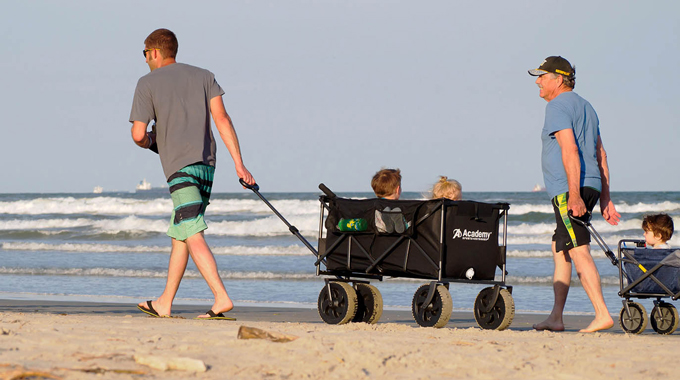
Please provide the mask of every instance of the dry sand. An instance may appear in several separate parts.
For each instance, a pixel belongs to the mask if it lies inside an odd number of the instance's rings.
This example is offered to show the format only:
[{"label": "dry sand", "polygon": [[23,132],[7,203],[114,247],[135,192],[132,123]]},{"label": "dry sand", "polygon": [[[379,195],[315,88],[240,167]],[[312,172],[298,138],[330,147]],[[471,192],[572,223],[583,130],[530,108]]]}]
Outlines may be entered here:
[{"label": "dry sand", "polygon": [[[441,329],[421,328],[414,324],[408,311],[387,311],[379,324],[325,325],[313,309],[238,307],[232,314],[238,321],[204,321],[191,319],[203,310],[194,306],[176,306],[175,314],[184,318],[151,318],[135,310],[135,305],[0,300],[0,379],[10,378],[10,372],[37,371],[62,379],[132,379],[147,378],[180,379],[399,379],[655,379],[675,378],[679,368],[677,353],[680,346],[679,333],[663,337],[649,330],[640,335],[625,335],[618,327],[602,333],[584,334],[575,331],[586,326],[591,317],[570,316],[566,320],[568,331],[560,333],[532,331],[530,325],[544,319],[544,315],[517,315],[509,329],[504,331],[476,329],[472,313],[455,313],[447,326]],[[147,360],[173,364],[172,358],[195,359],[209,367],[205,372],[178,370],[163,371],[135,361]],[[296,340],[283,344],[261,339],[236,339],[239,326],[255,327],[274,333],[298,336]]]}]

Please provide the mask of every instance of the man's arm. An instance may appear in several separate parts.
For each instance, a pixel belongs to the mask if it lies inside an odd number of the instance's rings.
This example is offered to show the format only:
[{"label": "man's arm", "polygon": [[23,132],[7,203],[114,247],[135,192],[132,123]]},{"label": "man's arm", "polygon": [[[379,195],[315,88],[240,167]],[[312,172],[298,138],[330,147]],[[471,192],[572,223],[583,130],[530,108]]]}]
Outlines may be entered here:
[{"label": "man's arm", "polygon": [[134,121],[132,126],[131,131],[132,138],[135,143],[142,148],[147,149],[153,144],[153,137],[148,134],[146,130],[147,124],[140,121]]},{"label": "man's arm", "polygon": [[244,165],[242,159],[239,142],[231,120],[225,109],[221,95],[212,98],[210,101],[210,110],[217,129],[234,162],[237,175],[247,183],[251,185],[255,184],[254,178]]},{"label": "man's arm", "polygon": [[610,192],[610,176],[609,172],[606,152],[603,146],[602,141],[600,136],[598,136],[597,146],[596,151],[599,169],[601,174],[602,190],[600,196],[600,206],[603,217],[610,225],[617,225],[620,219],[620,214],[615,209],[614,203],[611,201]]},{"label": "man's arm", "polygon": [[573,129],[569,128],[555,132],[555,136],[557,141],[560,146],[562,154],[562,159],[567,178],[569,195],[568,204],[568,209],[572,211],[573,215],[578,217],[584,215],[587,211],[585,204],[580,196],[580,179],[581,167],[579,153],[573,133]]}]

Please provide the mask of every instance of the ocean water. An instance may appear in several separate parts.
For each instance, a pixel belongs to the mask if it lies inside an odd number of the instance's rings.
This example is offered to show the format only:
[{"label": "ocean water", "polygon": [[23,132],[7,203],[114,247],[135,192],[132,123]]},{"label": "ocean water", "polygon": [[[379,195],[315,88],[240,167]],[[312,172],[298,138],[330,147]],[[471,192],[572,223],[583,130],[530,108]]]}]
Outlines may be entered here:
[{"label": "ocean water", "polygon": [[[170,240],[165,234],[172,204],[167,190],[158,192],[86,194],[0,194],[0,299],[39,299],[93,300],[134,303],[157,297],[163,290],[170,250]],[[271,305],[315,307],[324,279],[315,276],[314,255],[287,228],[260,199],[251,193],[219,193],[213,195],[206,217],[209,227],[204,234],[216,258],[220,272],[229,293],[238,305],[267,304]],[[513,296],[517,312],[549,312],[553,302],[552,283],[553,264],[550,243],[555,219],[547,196],[544,192],[466,192],[464,198],[485,202],[509,202],[507,284],[513,286]],[[593,219],[593,225],[614,252],[620,239],[642,239],[641,220],[646,213],[665,212],[676,218],[680,213],[680,192],[617,192],[612,195],[623,220],[618,226],[609,226],[598,213]],[[290,223],[296,226],[313,245],[317,245],[319,218],[319,193],[270,193],[262,193]],[[383,294],[385,308],[408,309],[416,289],[427,281],[399,278],[388,278],[381,282],[373,282]],[[617,314],[621,308],[618,271],[605,257],[602,251],[593,241],[592,252],[601,275],[605,299],[612,314]],[[210,305],[212,295],[191,260],[175,302]],[[469,311],[483,285],[451,283],[454,310]],[[574,272],[566,313],[592,314],[592,307]],[[401,199],[423,199],[419,193],[404,193]],[[345,197],[368,198],[368,193],[338,194]],[[670,242],[675,246],[680,246],[676,235]],[[644,300],[643,304],[651,311],[651,301]]]}]

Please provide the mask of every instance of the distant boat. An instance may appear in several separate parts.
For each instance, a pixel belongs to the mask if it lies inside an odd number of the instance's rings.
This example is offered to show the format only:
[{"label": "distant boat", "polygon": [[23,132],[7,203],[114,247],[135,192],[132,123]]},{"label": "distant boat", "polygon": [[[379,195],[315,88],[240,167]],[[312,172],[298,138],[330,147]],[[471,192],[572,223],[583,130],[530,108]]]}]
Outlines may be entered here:
[{"label": "distant boat", "polygon": [[541,192],[546,190],[546,188],[545,187],[540,185],[541,184],[536,184],[532,190],[532,192]]},{"label": "distant boat", "polygon": [[151,183],[146,181],[146,179],[144,179],[136,186],[136,190],[138,191],[142,191],[151,190],[152,188],[152,187]]},{"label": "distant boat", "polygon": [[168,191],[168,190],[167,186],[159,187],[152,187],[151,183],[149,182],[145,179],[143,179],[136,187],[136,192],[163,192]]},{"label": "distant boat", "polygon": [[95,186],[93,192],[93,193],[98,194],[102,193],[103,191],[103,187],[99,186]]}]

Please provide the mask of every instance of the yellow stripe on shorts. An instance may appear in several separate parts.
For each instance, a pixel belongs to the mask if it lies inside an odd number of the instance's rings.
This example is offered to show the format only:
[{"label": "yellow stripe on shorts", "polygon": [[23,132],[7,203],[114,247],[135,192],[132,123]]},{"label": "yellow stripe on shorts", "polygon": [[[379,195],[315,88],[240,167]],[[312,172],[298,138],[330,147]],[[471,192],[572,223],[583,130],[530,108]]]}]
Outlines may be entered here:
[{"label": "yellow stripe on shorts", "polygon": [[560,215],[567,230],[569,235],[572,242],[572,248],[578,246],[571,222],[568,213],[568,207],[566,193],[558,195],[555,198],[558,202],[556,206],[559,208]]}]

